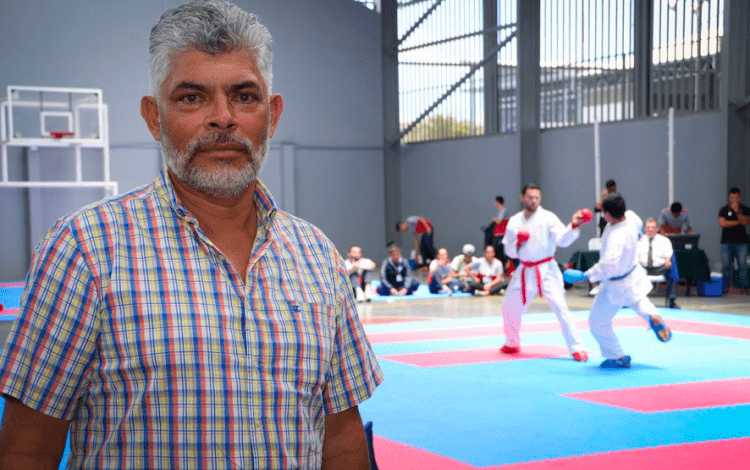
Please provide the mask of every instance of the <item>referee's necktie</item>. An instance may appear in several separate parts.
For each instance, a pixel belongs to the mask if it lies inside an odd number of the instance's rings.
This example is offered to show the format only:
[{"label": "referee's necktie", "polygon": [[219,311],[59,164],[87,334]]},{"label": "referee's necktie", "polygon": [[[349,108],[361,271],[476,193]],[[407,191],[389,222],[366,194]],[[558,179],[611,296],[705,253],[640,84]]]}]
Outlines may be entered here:
[{"label": "referee's necktie", "polygon": [[651,237],[649,240],[649,245],[647,259],[647,267],[652,269],[653,265],[653,246],[652,242],[653,240]]}]

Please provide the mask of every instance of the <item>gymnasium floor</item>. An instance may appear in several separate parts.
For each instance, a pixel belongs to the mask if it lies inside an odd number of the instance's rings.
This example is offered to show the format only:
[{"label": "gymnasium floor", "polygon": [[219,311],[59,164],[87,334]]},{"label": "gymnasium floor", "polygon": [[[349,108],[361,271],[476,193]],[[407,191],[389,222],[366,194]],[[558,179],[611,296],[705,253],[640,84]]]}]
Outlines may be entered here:
[{"label": "gymnasium floor", "polygon": [[[673,330],[673,340],[663,345],[633,312],[625,309],[616,317],[617,333],[634,362],[630,370],[605,371],[597,368],[602,359],[586,322],[592,299],[583,285],[567,290],[567,300],[579,326],[591,360],[576,364],[567,353],[557,320],[542,299],[535,299],[523,321],[522,354],[510,358],[497,352],[503,340],[500,312],[502,297],[436,296],[422,293],[418,298],[382,299],[358,305],[360,316],[387,378],[372,398],[359,407],[364,421],[373,421],[375,453],[379,470],[400,470],[701,469],[750,469],[750,297],[737,295],[718,297],[679,296],[677,301],[683,310],[662,309],[663,317]],[[0,337],[4,341],[13,309],[0,312]],[[20,290],[0,288],[0,301],[11,305],[10,293]],[[663,292],[650,296],[658,308],[664,305]]]},{"label": "gymnasium floor", "polygon": [[[634,365],[628,370],[604,371],[597,367],[603,359],[588,329],[587,316],[593,299],[584,286],[574,286],[566,293],[591,359],[586,363],[575,363],[568,354],[556,318],[542,299],[535,299],[523,321],[522,352],[517,358],[499,354],[503,339],[500,311],[502,297],[438,297],[402,300],[380,300],[358,306],[367,331],[387,380],[360,409],[364,420],[373,422],[375,453],[380,470],[411,469],[415,470],[682,469],[749,469],[750,461],[750,296],[704,297],[677,297],[682,310],[662,309],[662,315],[674,332],[672,341],[662,344],[633,311],[625,309],[616,316],[616,330]],[[663,291],[650,297],[658,308],[664,305]]]}]

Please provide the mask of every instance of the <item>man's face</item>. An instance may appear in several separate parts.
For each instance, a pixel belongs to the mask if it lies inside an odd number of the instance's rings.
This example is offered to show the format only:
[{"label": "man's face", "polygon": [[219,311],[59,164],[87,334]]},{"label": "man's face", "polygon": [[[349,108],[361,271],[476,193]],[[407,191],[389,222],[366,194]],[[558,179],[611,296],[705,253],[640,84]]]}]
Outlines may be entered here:
[{"label": "man's face", "polygon": [[442,248],[438,250],[437,255],[437,260],[442,263],[447,263],[449,260],[449,256],[447,250],[447,249]]},{"label": "man's face", "polygon": [[353,246],[350,250],[349,255],[350,259],[354,260],[358,260],[360,259],[362,255],[361,248],[357,246]]},{"label": "man's face", "polygon": [[495,252],[494,247],[490,246],[485,247],[484,255],[485,259],[489,262],[491,262],[495,257]]},{"label": "man's face", "polygon": [[143,97],[142,112],[155,139],[161,141],[167,163],[176,177],[195,189],[220,198],[236,196],[249,187],[258,175],[266,156],[269,138],[273,135],[284,104],[279,94],[268,96],[266,85],[252,55],[247,51],[239,50],[217,55],[213,55],[194,49],[188,49],[172,58],[172,68],[159,90],[158,108],[150,97]]},{"label": "man's face", "polygon": [[389,256],[391,260],[395,263],[396,263],[400,260],[401,256],[401,254],[400,249],[396,249],[389,251]]},{"label": "man's face", "polygon": [[538,189],[527,189],[521,197],[521,201],[524,208],[528,212],[534,213],[539,206],[541,202],[541,191]]},{"label": "man's face", "polygon": [[657,222],[655,221],[647,221],[645,225],[645,229],[646,235],[650,238],[652,238],[657,234],[658,230]]},{"label": "man's face", "polygon": [[739,204],[741,199],[741,194],[739,193],[731,193],[728,195],[729,205],[734,207],[738,207]]}]

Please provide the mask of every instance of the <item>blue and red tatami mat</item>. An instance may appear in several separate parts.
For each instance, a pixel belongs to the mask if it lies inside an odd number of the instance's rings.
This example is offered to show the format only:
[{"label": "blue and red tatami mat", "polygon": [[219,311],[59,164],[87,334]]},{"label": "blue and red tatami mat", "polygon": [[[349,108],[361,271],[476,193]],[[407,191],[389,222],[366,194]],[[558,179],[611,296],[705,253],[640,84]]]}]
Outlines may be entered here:
[{"label": "blue and red tatami mat", "polygon": [[[573,312],[591,359],[586,364],[573,361],[564,345],[558,321],[552,313],[524,315],[521,355],[507,356],[498,351],[504,339],[500,316],[370,324],[364,326],[387,378],[371,398],[359,407],[364,421],[374,422],[374,450],[380,470],[545,470],[750,469],[750,317],[693,311],[662,309],[663,316],[673,331],[672,341],[662,344],[635,313],[625,308],[615,319],[615,328],[626,352],[634,358],[630,370],[602,370],[598,366],[603,359],[588,329],[588,311]],[[0,302],[6,306],[0,317],[5,322],[16,316],[22,283],[0,284]]]},{"label": "blue and red tatami mat", "polygon": [[372,398],[359,407],[364,420],[374,422],[374,448],[380,470],[413,470],[686,469],[750,469],[750,317],[663,309],[662,314],[674,333],[671,341],[662,344],[634,312],[625,308],[615,319],[615,328],[625,350],[634,359],[630,370],[601,370],[598,346],[588,330],[587,311],[574,312],[591,360],[583,364],[573,361],[564,345],[558,321],[553,314],[533,314],[524,316],[521,354],[512,357],[498,352],[504,338],[501,317],[488,317],[366,325],[367,332],[387,378]]}]

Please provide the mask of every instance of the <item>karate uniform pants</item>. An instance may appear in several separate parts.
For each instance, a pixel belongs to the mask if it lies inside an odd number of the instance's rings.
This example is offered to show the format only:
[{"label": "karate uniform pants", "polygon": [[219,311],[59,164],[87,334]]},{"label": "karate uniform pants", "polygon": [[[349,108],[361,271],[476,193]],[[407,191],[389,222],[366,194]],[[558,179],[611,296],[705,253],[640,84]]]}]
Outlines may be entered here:
[{"label": "karate uniform pants", "polygon": [[[522,315],[526,312],[532,300],[539,293],[534,268],[526,268],[526,305],[523,304],[520,282],[514,279],[506,291],[502,309],[506,339],[505,345],[512,347],[520,347],[520,331]],[[578,330],[565,300],[563,282],[559,269],[555,266],[548,269],[556,269],[557,273],[547,271],[543,277],[542,282],[542,295],[557,317],[560,323],[566,344],[571,354],[585,349]],[[520,265],[514,276],[520,275],[524,270]]]},{"label": "karate uniform pants", "polygon": [[[611,303],[606,289],[604,289],[595,297],[589,318],[590,331],[600,345],[601,354],[607,359],[617,359],[625,355],[621,347],[619,340],[614,332],[612,324],[613,319],[623,305]],[[648,323],[650,319],[651,315],[657,315],[658,311],[651,301],[646,296],[625,307],[629,307],[636,311],[636,313]]]}]

